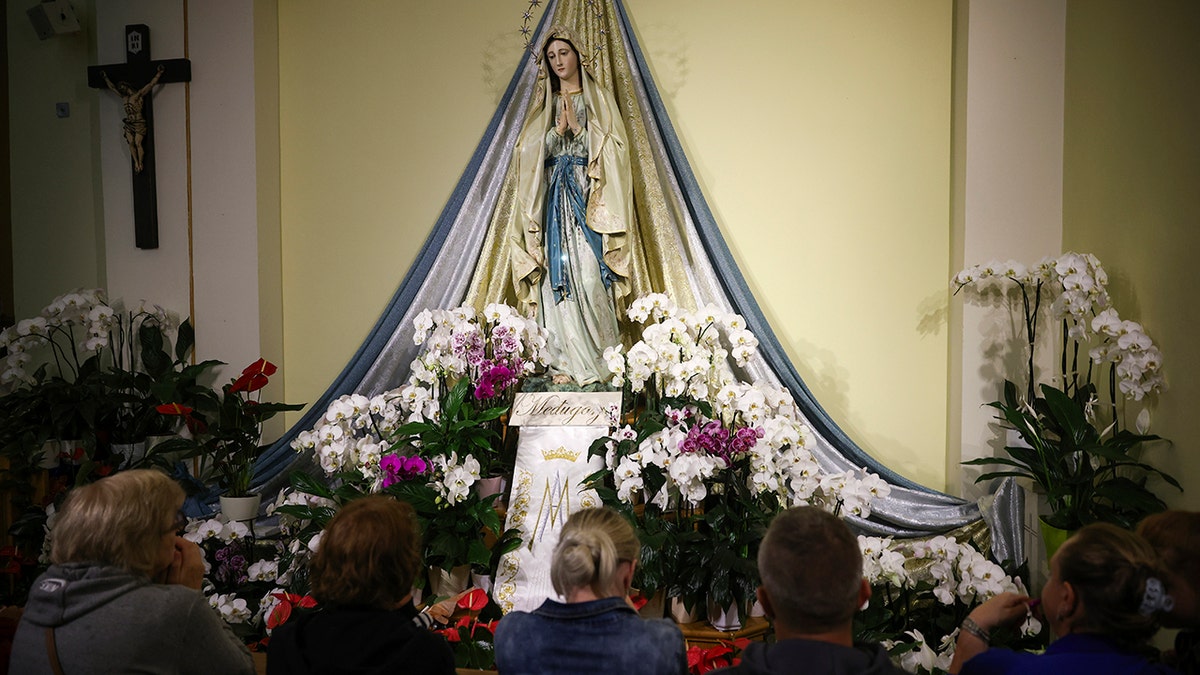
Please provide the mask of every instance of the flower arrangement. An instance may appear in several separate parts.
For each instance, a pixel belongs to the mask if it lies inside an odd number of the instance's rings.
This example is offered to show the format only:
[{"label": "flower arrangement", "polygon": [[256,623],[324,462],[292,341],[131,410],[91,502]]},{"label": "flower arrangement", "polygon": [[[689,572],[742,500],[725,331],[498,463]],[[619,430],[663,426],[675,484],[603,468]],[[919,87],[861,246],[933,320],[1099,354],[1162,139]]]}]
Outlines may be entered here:
[{"label": "flower arrangement", "polygon": [[[854,624],[855,639],[881,642],[902,668],[910,673],[936,673],[946,671],[952,659],[960,623],[977,604],[1003,592],[1025,592],[1020,578],[1007,574],[1003,568],[979,552],[972,544],[941,535],[923,539],[900,540],[859,535],[858,539],[864,565],[864,575],[872,586],[872,597],[867,607],[856,614]],[[1047,637],[1040,622],[1031,614],[1017,632],[995,634],[993,644],[1026,648],[1044,647]]]},{"label": "flower arrangement", "polygon": [[740,653],[752,642],[747,637],[730,640],[721,640],[714,646],[707,648],[698,645],[694,645],[688,648],[686,655],[688,670],[689,674],[698,675],[720,668],[737,665],[741,662]]},{"label": "flower arrangement", "polygon": [[176,402],[160,405],[156,409],[161,415],[183,418],[193,438],[175,438],[161,443],[156,449],[162,452],[183,452],[185,457],[200,457],[203,461],[202,472],[215,474],[217,482],[227,497],[249,497],[255,463],[265,446],[260,445],[263,422],[284,411],[300,410],[304,405],[261,401],[261,391],[278,368],[261,357],[242,371],[241,375],[223,386],[221,396],[210,390],[197,398],[196,408]]},{"label": "flower arrangement", "polygon": [[59,296],[37,315],[0,332],[0,407],[4,407],[4,423],[0,424],[0,444],[10,458],[38,453],[45,442],[53,438],[78,440],[72,460],[77,466],[75,482],[86,481],[94,475],[104,475],[135,459],[115,455],[109,445],[138,443],[150,435],[171,432],[171,423],[155,413],[153,406],[171,400],[189,401],[205,388],[196,381],[218,362],[186,363],[195,341],[191,324],[158,306],[142,304],[127,310],[120,301],[110,303],[101,289],[82,289]]},{"label": "flower arrangement", "polygon": [[289,619],[294,612],[316,608],[316,602],[302,591],[295,592],[298,587],[306,587],[306,575],[296,579],[295,570],[302,567],[293,565],[299,546],[287,547],[282,540],[259,540],[245,523],[227,520],[222,514],[213,518],[190,520],[183,537],[200,545],[204,557],[205,575],[202,591],[212,606],[237,635],[253,645]]},{"label": "flower arrangement", "polygon": [[[1107,274],[1094,255],[1070,252],[1056,258],[1045,258],[1030,269],[1014,261],[969,267],[955,276],[956,293],[968,288],[974,301],[1010,300],[1013,290],[1021,303],[1027,363],[1023,398],[1016,384],[1006,380],[1002,399],[989,404],[999,411],[998,419],[1017,431],[1024,444],[1006,447],[1008,457],[975,459],[965,464],[1000,465],[1000,470],[983,474],[977,481],[1006,476],[1028,477],[1045,493],[1053,513],[1044,519],[1052,526],[1070,530],[1099,519],[1131,527],[1147,514],[1166,508],[1164,502],[1146,487],[1147,476],[1156,474],[1178,489],[1175,479],[1135,459],[1141,446],[1160,437],[1148,434],[1149,410],[1143,406],[1132,432],[1125,419],[1127,401],[1138,402],[1163,388],[1162,354],[1139,323],[1121,319],[1107,293]],[[1057,371],[1048,383],[1039,383],[1036,359],[1039,323],[1046,318],[1059,323],[1061,336]],[[1107,382],[1107,401],[1099,398],[1096,382]]]},{"label": "flower arrangement", "polygon": [[886,483],[872,474],[824,474],[806,446],[809,434],[789,393],[779,388],[756,386],[736,380],[728,359],[743,367],[758,345],[742,318],[710,306],[693,313],[680,309],[664,295],[653,294],[631,302],[628,314],[633,321],[646,324],[641,339],[627,351],[615,346],[605,353],[615,386],[626,386],[646,402],[635,422],[594,443],[591,452],[605,456],[605,469],[591,478],[603,501],[625,514],[643,541],[642,559],[635,584],[646,594],[661,588],[683,599],[689,609],[705,598],[721,607],[747,603],[758,583],[755,555],[769,521],[782,508],[803,504],[817,504],[861,517],[870,515],[870,500],[890,492]]},{"label": "flower arrangement", "polygon": [[454,649],[456,667],[468,669],[495,669],[494,648],[494,634],[496,625],[500,617],[498,607],[489,600],[487,592],[479,588],[473,588],[457,599],[454,604],[456,611],[461,616],[447,627],[433,631],[444,637]]},{"label": "flower arrangement", "polygon": [[[427,563],[448,570],[463,563],[486,569],[498,550],[509,550],[519,544],[513,533],[501,533],[501,523],[493,507],[495,496],[480,497],[472,487],[499,462],[500,417],[507,412],[518,379],[546,365],[546,330],[506,305],[492,304],[479,315],[469,306],[446,310],[425,310],[414,319],[414,342],[424,348],[411,365],[410,379],[404,386],[373,397],[345,396],[331,404],[320,427],[300,434],[292,446],[298,451],[312,451],[337,490],[322,490],[309,482],[305,488],[339,503],[362,494],[385,491],[413,504],[425,533]],[[481,527],[501,536],[501,543],[489,551],[478,535]],[[308,515],[300,508],[289,508],[296,515]]]}]

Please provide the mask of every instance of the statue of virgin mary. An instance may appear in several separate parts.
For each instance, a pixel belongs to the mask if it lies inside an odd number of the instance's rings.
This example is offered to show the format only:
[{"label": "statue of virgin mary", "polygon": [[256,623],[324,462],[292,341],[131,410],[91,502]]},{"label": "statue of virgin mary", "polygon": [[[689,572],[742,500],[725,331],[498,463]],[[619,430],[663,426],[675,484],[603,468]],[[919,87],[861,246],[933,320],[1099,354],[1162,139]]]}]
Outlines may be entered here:
[{"label": "statue of virgin mary", "polygon": [[513,286],[520,311],[539,320],[552,335],[555,347],[551,370],[555,382],[573,382],[581,387],[607,379],[608,371],[603,360],[604,348],[622,343],[616,311],[619,299],[629,294],[630,259],[629,238],[634,216],[627,133],[612,93],[598,84],[588,71],[586,59],[568,30],[554,26],[548,33],[539,57],[539,79],[527,120],[515,148],[517,179],[516,199],[509,224],[508,237]]}]

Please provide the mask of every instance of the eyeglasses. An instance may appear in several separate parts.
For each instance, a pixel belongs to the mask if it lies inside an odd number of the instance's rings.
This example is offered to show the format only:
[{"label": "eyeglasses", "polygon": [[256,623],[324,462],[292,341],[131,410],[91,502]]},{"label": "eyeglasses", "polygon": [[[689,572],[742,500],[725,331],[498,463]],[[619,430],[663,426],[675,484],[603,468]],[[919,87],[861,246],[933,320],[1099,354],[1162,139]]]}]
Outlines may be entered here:
[{"label": "eyeglasses", "polygon": [[177,512],[175,518],[169,531],[181,536],[184,532],[188,524],[189,520],[183,509],[181,507]]}]

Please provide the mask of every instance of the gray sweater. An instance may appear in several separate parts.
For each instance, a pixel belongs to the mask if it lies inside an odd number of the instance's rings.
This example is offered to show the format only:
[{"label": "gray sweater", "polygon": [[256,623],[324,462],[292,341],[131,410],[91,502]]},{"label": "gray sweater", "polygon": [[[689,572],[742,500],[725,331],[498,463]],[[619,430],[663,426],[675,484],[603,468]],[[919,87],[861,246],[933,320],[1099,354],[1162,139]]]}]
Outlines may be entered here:
[{"label": "gray sweater", "polygon": [[159,584],[116,567],[75,563],[52,566],[35,581],[14,638],[9,672],[25,674],[51,673],[46,643],[46,627],[54,628],[58,657],[64,672],[72,675],[108,673],[191,673],[252,674],[255,668],[249,651],[212,609],[199,591],[177,585]]}]

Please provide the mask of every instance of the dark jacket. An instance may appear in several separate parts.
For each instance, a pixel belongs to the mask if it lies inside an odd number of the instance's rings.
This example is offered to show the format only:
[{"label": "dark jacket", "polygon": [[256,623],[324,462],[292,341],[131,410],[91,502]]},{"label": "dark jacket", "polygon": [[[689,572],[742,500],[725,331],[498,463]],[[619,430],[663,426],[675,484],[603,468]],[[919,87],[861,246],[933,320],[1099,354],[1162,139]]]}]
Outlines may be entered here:
[{"label": "dark jacket", "polygon": [[644,620],[621,598],[614,597],[578,603],[561,603],[548,599],[532,613],[512,611],[499,622],[495,635],[495,653],[498,670],[505,675],[542,674],[556,673],[578,675],[609,673],[625,675],[678,675],[687,671],[685,646],[681,631],[674,623],[667,620]]},{"label": "dark jacket", "polygon": [[274,631],[268,646],[267,675],[359,675],[393,673],[441,675],[453,675],[455,671],[453,653],[444,639],[416,622],[417,611],[410,604],[395,610],[365,608],[332,608],[294,618]]},{"label": "dark jacket", "polygon": [[178,585],[153,583],[145,577],[116,567],[77,563],[52,566],[35,581],[14,638],[9,672],[25,674],[50,673],[45,629],[53,628],[58,657],[63,671],[72,675],[99,673],[254,673],[251,654],[210,606],[199,591]]},{"label": "dark jacket", "polygon": [[1146,656],[1122,648],[1099,635],[1085,634],[1069,634],[1056,640],[1040,655],[999,648],[992,648],[968,660],[963,666],[960,675],[1003,675],[1007,674],[1054,675],[1065,673],[1087,673],[1091,675],[1153,675],[1172,674],[1178,672],[1160,663],[1153,663]]},{"label": "dark jacket", "polygon": [[718,673],[749,675],[786,675],[795,674],[830,675],[885,675],[900,674],[904,672],[891,662],[886,651],[878,643],[856,643],[853,648],[821,641],[801,639],[787,639],[774,644],[752,643],[742,652],[740,665],[712,671]]}]

